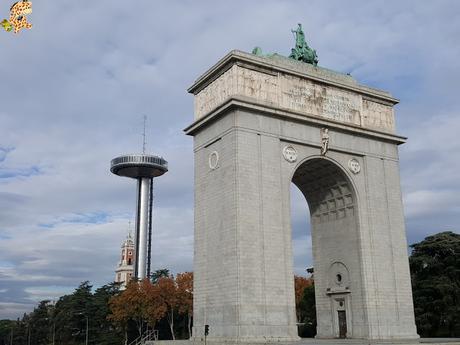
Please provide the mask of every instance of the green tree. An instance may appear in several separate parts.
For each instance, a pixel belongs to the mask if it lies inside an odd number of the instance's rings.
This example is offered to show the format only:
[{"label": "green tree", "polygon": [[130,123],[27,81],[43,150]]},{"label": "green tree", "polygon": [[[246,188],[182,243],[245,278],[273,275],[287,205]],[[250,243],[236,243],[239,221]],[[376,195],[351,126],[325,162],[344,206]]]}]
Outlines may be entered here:
[{"label": "green tree", "polygon": [[93,293],[92,300],[90,307],[91,323],[90,331],[92,335],[91,340],[92,343],[100,345],[120,345],[120,340],[123,336],[122,332],[112,326],[112,322],[107,318],[110,314],[109,301],[112,297],[119,295],[120,291],[118,283],[110,283],[99,288]]},{"label": "green tree", "polygon": [[423,337],[460,337],[460,235],[452,232],[443,232],[427,237],[419,243],[411,244],[412,252],[410,259],[410,263],[416,321],[419,334]]},{"label": "green tree", "polygon": [[159,269],[152,273],[151,272],[150,278],[152,283],[156,284],[160,278],[168,278],[170,277],[170,273],[169,269]]},{"label": "green tree", "polygon": [[303,317],[302,316],[303,310],[301,306],[301,302],[304,296],[304,290],[314,282],[311,278],[307,278],[300,276],[295,275],[294,278],[295,295],[296,311],[297,322],[300,323]]},{"label": "green tree", "polygon": [[14,321],[4,319],[6,320],[0,320],[0,345],[8,345],[11,343],[11,339],[12,333],[14,330]]},{"label": "green tree", "polygon": [[52,322],[51,318],[53,309],[53,307],[48,299],[40,302],[33,312],[29,314],[28,328],[30,328],[30,343],[40,345],[46,345],[50,343],[52,334],[51,326]]},{"label": "green tree", "polygon": [[53,330],[55,330],[55,344],[71,345],[84,344],[86,336],[87,318],[88,320],[88,342],[92,345],[112,345],[119,344],[122,337],[120,330],[113,327],[113,324],[107,319],[110,312],[108,305],[109,299],[119,294],[119,284],[113,283],[102,286],[92,293],[92,287],[88,281],[84,281],[76,288],[72,294],[62,296],[55,305],[54,308],[48,309],[48,325],[46,329],[48,336],[48,344],[52,342],[52,338]]},{"label": "green tree", "polygon": [[84,343],[86,334],[86,316],[90,317],[92,298],[91,286],[88,281],[85,281],[80,284],[71,295],[66,295],[61,297],[56,304],[55,314],[56,340],[56,344],[79,344]]},{"label": "green tree", "polygon": [[303,293],[302,299],[300,300],[298,309],[300,310],[300,321],[302,324],[299,328],[299,336],[305,338],[315,337],[316,333],[317,322],[316,317],[315,292],[314,284],[313,279],[309,278],[311,279],[311,284],[304,288]]}]

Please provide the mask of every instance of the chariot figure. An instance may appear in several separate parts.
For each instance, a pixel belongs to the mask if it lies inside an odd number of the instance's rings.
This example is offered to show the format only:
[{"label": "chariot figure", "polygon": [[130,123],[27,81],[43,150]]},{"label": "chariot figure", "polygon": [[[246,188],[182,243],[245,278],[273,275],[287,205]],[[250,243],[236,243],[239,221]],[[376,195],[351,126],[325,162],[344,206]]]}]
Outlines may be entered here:
[{"label": "chariot figure", "polygon": [[291,30],[295,35],[295,41],[296,39],[295,48],[291,48],[291,53],[289,57],[297,60],[312,64],[316,66],[318,62],[318,57],[315,50],[309,47],[305,40],[305,35],[303,31],[300,22],[296,30]]}]

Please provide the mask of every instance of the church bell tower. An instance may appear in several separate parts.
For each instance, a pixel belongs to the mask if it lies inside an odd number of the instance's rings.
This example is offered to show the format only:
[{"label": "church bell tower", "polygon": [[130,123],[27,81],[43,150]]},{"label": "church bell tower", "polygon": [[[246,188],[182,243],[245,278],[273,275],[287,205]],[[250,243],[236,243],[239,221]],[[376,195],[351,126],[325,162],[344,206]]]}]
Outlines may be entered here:
[{"label": "church bell tower", "polygon": [[115,271],[115,282],[120,283],[122,288],[125,288],[128,282],[132,279],[134,271],[134,260],[135,254],[134,243],[131,232],[129,232],[126,238],[121,247],[121,255],[119,263]]}]

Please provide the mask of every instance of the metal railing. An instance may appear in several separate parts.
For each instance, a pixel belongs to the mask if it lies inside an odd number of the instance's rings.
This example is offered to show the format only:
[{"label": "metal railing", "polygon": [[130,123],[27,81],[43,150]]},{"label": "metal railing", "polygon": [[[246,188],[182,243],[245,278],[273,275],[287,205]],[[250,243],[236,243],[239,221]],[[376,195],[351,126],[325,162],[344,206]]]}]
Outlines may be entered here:
[{"label": "metal railing", "polygon": [[157,341],[159,332],[158,330],[147,330],[146,332],[135,339],[130,343],[127,345],[141,345],[145,344],[146,341]]},{"label": "metal railing", "polygon": [[128,155],[122,156],[112,159],[111,164],[112,167],[119,164],[140,164],[144,163],[151,164],[155,164],[163,166],[167,168],[168,166],[168,162],[163,158],[158,156],[144,155],[141,154],[137,155]]}]

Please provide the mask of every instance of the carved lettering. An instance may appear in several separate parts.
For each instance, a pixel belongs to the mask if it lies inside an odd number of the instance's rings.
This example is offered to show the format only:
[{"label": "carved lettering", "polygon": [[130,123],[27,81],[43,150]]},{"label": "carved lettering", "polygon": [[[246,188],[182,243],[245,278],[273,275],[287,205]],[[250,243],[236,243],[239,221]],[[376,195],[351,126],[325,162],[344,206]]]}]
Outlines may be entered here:
[{"label": "carved lettering", "polygon": [[201,118],[221,105],[231,98],[237,96],[249,98],[258,103],[271,105],[283,109],[300,113],[311,116],[316,116],[344,123],[386,131],[394,131],[394,116],[392,107],[367,100],[362,100],[362,96],[358,93],[317,83],[308,79],[281,73],[274,75],[268,74],[239,66],[235,65],[198,93],[195,98],[195,119]]}]

